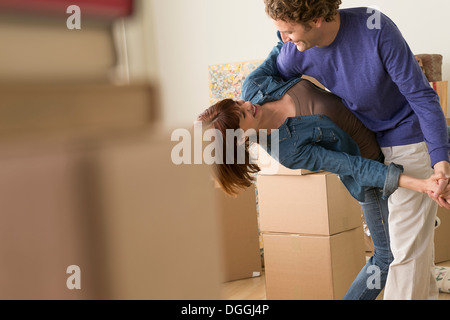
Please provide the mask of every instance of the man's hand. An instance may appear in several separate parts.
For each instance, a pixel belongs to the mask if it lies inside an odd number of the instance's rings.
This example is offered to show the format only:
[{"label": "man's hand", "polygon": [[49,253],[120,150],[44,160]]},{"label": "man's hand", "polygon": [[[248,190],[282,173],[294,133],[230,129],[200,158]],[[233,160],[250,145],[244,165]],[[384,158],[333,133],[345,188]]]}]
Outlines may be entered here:
[{"label": "man's hand", "polygon": [[440,200],[439,204],[447,208],[449,208],[450,200],[450,184],[448,184],[448,185],[444,191],[445,192],[442,192],[440,196],[439,195]]},{"label": "man's hand", "polygon": [[428,195],[442,207],[450,209],[450,186],[449,182],[450,174],[450,163],[447,161],[442,161],[435,164],[434,168],[435,172],[435,178],[440,177],[437,182],[439,187],[433,192],[428,192]]},{"label": "man's hand", "polygon": [[[434,197],[437,199],[442,196],[442,195],[445,190],[442,190],[442,180],[448,180],[449,178],[440,173],[438,174],[433,174],[430,178],[422,180],[420,181],[423,181],[422,187],[423,185],[423,192],[427,193],[430,197]],[[450,189],[450,184],[448,184],[448,185]]]}]

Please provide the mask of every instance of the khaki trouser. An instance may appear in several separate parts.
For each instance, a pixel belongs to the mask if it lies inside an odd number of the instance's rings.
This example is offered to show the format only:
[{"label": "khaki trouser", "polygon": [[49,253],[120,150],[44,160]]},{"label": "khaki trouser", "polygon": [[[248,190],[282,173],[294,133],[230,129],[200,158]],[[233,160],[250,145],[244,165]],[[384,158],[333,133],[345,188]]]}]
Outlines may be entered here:
[{"label": "khaki trouser", "polygon": [[[428,195],[402,188],[398,188],[389,199],[389,228],[391,248],[394,258],[389,270],[384,295],[384,300],[416,300],[437,299],[439,293],[434,273],[434,229],[437,205]],[[382,148],[386,164],[393,162],[404,166],[405,174],[422,179],[427,178],[433,173],[426,144],[424,142],[410,145]]]}]

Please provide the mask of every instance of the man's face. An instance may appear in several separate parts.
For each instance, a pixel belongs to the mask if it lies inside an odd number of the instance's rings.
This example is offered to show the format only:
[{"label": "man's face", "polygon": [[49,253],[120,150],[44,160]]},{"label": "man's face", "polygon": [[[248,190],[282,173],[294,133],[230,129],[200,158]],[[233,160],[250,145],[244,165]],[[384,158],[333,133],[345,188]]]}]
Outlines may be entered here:
[{"label": "man's face", "polygon": [[272,20],[280,33],[284,43],[288,42],[292,42],[296,45],[298,50],[302,52],[315,46],[317,46],[318,42],[318,33],[312,22],[310,25],[311,28],[307,28],[301,24],[288,22],[281,20]]}]

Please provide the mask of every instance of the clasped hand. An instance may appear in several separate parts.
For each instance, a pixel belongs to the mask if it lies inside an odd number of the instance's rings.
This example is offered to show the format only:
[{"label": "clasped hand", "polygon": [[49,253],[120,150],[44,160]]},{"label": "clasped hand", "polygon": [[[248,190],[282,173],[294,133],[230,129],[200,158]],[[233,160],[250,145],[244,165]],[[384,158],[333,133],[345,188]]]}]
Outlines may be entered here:
[{"label": "clasped hand", "polygon": [[426,181],[425,186],[426,192],[429,196],[431,198],[441,206],[446,208],[450,210],[450,186],[449,181],[450,177],[446,176],[441,173],[436,173],[438,174],[433,174],[430,178],[425,180]]}]

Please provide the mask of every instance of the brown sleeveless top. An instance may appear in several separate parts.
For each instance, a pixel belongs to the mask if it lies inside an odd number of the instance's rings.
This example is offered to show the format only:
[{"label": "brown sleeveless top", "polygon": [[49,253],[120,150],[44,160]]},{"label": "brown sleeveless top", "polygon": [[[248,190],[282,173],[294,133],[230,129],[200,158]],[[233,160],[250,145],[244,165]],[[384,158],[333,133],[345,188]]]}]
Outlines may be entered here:
[{"label": "brown sleeveless top", "polygon": [[287,94],[292,98],[296,108],[296,116],[316,115],[320,114],[329,117],[336,125],[349,134],[358,145],[360,149],[362,157],[374,160],[378,158],[381,152],[374,133],[367,129],[363,124],[350,110],[346,108],[339,97],[318,87],[306,80],[302,80],[287,91]]}]

